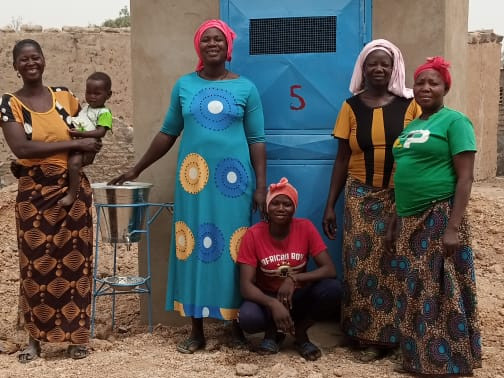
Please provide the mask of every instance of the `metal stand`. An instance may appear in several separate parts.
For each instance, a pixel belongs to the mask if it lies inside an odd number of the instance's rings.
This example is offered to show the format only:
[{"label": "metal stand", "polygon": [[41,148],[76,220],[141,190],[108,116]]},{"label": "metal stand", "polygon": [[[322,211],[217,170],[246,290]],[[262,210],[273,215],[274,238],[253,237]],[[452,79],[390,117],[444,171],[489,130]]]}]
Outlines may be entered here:
[{"label": "metal stand", "polygon": [[[100,296],[112,296],[112,329],[114,328],[115,320],[115,297],[119,294],[148,294],[148,316],[149,332],[152,332],[152,307],[151,284],[150,249],[150,227],[164,208],[171,214],[173,214],[174,203],[146,203],[124,204],[105,204],[95,203],[97,214],[95,242],[95,251],[93,278],[92,311],[90,328],[92,339],[94,336],[96,298]],[[100,278],[97,276],[99,263],[99,238],[98,236],[101,224],[102,208],[124,208],[138,208],[145,211],[146,215],[145,227],[130,231],[129,236],[137,233],[146,234],[147,244],[147,275],[136,277],[122,277],[128,279],[124,282],[115,280],[117,268],[117,242],[114,243],[113,258],[113,276]],[[152,207],[156,209],[152,215],[149,214]]]}]

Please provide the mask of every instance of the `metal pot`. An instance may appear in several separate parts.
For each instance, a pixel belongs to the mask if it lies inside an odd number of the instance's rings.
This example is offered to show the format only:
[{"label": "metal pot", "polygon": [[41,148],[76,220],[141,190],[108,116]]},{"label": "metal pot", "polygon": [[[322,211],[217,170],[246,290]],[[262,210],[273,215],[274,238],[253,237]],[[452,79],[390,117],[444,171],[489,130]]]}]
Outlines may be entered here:
[{"label": "metal pot", "polygon": [[142,233],[134,231],[144,229],[146,214],[148,207],[140,205],[147,203],[150,190],[153,184],[149,183],[135,182],[126,182],[121,185],[109,185],[105,183],[95,183],[91,184],[95,206],[99,212],[99,227],[103,242],[114,243],[131,243],[140,241]]}]

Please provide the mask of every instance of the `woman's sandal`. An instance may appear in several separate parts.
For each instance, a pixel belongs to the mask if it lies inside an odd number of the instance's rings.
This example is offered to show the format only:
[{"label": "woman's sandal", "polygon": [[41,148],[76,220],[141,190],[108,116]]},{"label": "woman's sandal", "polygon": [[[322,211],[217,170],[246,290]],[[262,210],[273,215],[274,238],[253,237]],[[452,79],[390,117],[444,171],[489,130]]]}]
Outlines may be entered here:
[{"label": "woman's sandal", "polygon": [[41,350],[40,345],[37,347],[30,345],[29,345],[19,353],[17,357],[19,362],[22,363],[27,363],[32,361],[36,359],[40,356]]},{"label": "woman's sandal", "polygon": [[85,358],[89,355],[89,351],[86,346],[80,345],[69,345],[66,352],[68,357],[72,358],[73,359],[81,359]]},{"label": "woman's sandal", "polygon": [[183,341],[178,344],[176,348],[178,352],[185,354],[191,354],[198,350],[203,349],[206,345],[206,343],[204,339],[189,337]]},{"label": "woman's sandal", "polygon": [[296,343],[294,344],[299,354],[304,358],[309,361],[314,361],[320,358],[322,354],[321,350],[314,344],[309,341],[307,341],[300,344]]},{"label": "woman's sandal", "polygon": [[279,352],[281,345],[285,338],[285,334],[283,333],[277,332],[275,339],[267,338],[265,336],[261,342],[258,348],[258,353],[265,355],[271,354],[275,354]]}]

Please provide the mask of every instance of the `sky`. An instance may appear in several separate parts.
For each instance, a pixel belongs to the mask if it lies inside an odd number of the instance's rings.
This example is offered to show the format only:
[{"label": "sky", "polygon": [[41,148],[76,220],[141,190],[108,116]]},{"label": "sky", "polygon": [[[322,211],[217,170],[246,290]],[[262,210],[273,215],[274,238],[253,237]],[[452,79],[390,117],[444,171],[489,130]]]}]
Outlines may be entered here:
[{"label": "sky", "polygon": [[[119,11],[125,6],[129,7],[129,0],[86,0],[82,1],[68,0],[3,0],[4,4],[0,13],[0,27],[11,25],[13,20],[21,19],[26,24],[41,25],[45,28],[51,27],[78,26],[99,25],[108,19],[113,19],[119,16]],[[469,0],[469,31],[481,29],[493,29],[497,34],[504,35],[504,0]]]},{"label": "sky", "polygon": [[1,0],[3,4],[0,14],[0,27],[12,25],[12,21],[21,18],[23,24],[40,25],[45,28],[53,27],[72,26],[78,26],[101,25],[105,20],[117,18],[121,9],[126,5],[130,10],[130,4],[129,0],[83,0],[79,1],[73,0]]}]

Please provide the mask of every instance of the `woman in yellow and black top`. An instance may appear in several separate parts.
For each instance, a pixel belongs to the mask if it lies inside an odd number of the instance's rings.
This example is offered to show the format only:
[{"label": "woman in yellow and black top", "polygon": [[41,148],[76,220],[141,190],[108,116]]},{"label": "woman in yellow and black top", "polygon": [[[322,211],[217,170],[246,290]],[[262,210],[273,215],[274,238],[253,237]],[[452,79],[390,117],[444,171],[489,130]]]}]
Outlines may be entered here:
[{"label": "woman in yellow and black top", "polygon": [[419,115],[418,107],[412,99],[412,91],[405,87],[404,63],[399,49],[388,41],[382,39],[369,42],[361,52],[356,62],[350,88],[354,96],[344,102],[337,119],[333,134],[339,140],[337,156],[334,165],[323,221],[324,232],[331,240],[336,237],[337,224],[334,208],[341,191],[345,188],[344,233],[343,251],[345,288],[342,309],[342,325],[345,335],[362,348],[358,357],[365,362],[381,357],[390,349],[398,346],[399,336],[395,323],[396,298],[399,294],[400,280],[406,268],[402,261],[397,261],[383,253],[384,238],[388,221],[394,209],[393,173],[394,165],[392,145],[407,123]]},{"label": "woman in yellow and black top", "polygon": [[68,185],[67,157],[70,151],[99,152],[102,143],[94,138],[72,139],[71,117],[77,115],[79,108],[79,102],[68,89],[61,87],[46,87],[43,83],[45,59],[40,45],[34,40],[26,39],[17,42],[13,50],[13,66],[22,82],[22,87],[12,94],[7,93],[2,96],[0,103],[0,125],[8,145],[18,159],[12,166],[12,171],[18,179],[18,191],[15,208],[20,269],[20,307],[24,314],[25,326],[29,334],[29,345],[17,356],[21,363],[29,362],[40,356],[41,342],[66,342],[70,344],[67,351],[70,358],[79,359],[87,356],[86,344],[89,340],[92,256],[93,237],[91,208],[91,188],[85,175],[81,172],[79,192],[73,203],[68,206],[63,206],[57,202],[65,196]]}]

